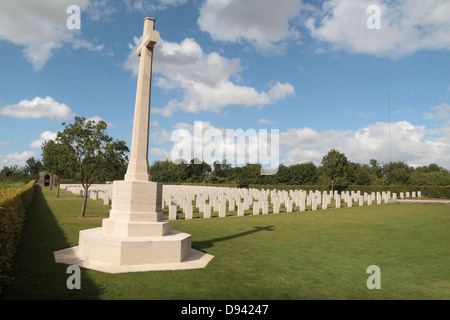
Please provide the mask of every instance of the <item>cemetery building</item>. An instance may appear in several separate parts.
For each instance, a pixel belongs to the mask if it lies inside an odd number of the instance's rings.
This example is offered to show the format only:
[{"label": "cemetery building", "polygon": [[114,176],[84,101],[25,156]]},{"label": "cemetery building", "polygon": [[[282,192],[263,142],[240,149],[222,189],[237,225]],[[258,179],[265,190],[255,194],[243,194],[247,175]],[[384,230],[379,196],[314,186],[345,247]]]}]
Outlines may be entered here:
[{"label": "cemetery building", "polygon": [[38,184],[43,187],[46,186],[51,186],[49,185],[56,186],[57,184],[56,179],[56,175],[52,173],[46,172],[40,172],[39,176],[39,180]]}]

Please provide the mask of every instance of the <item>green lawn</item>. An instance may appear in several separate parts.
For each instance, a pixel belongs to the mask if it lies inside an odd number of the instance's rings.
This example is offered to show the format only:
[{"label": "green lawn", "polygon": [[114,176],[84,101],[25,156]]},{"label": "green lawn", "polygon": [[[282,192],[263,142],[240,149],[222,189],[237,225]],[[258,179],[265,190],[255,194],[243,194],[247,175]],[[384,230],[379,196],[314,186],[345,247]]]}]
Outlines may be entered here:
[{"label": "green lawn", "polygon": [[[77,245],[79,230],[101,226],[101,218],[107,218],[110,206],[103,206],[102,200],[88,201],[87,219],[76,218],[80,214],[82,199],[62,190],[60,199],[56,199],[55,192],[44,188],[37,188],[14,271],[14,281],[0,298],[7,299],[222,299],[230,300],[247,299],[450,299],[450,205],[395,204],[323,210],[313,212],[272,214],[268,215],[171,221],[171,228],[192,234],[192,246],[215,256],[206,268],[195,270],[108,274],[81,268],[81,290],[70,290],[66,288],[67,265],[54,263],[53,251]],[[365,284],[369,275],[365,271],[372,264],[381,268],[381,290],[369,290]]]}]

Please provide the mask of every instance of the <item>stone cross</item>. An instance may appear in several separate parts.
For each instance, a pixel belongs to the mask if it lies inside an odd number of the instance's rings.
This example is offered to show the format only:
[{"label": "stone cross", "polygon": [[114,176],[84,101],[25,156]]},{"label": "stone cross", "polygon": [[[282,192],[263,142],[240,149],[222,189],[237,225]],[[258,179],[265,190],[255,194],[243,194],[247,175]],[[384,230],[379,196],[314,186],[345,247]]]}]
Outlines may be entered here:
[{"label": "stone cross", "polygon": [[125,177],[125,181],[151,181],[151,177],[149,172],[148,159],[149,125],[152,70],[153,48],[160,38],[159,32],[154,30],[154,25],[155,19],[146,17],[144,20],[143,41],[137,50],[137,55],[140,56],[140,61],[136,97],[131,151],[130,160]]}]

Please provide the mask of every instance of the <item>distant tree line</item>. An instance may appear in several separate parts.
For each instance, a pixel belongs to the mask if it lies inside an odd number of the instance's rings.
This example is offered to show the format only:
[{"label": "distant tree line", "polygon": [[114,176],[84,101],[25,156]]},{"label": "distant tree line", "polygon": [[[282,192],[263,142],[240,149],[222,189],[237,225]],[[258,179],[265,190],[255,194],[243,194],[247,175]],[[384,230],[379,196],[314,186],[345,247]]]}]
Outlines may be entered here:
[{"label": "distant tree line", "polygon": [[[281,164],[276,175],[260,175],[261,165],[257,164],[248,164],[244,166],[234,166],[224,161],[214,163],[212,166],[204,162],[197,164],[192,159],[190,163],[181,162],[177,163],[168,160],[162,161],[156,161],[149,167],[153,181],[165,183],[193,183],[216,184],[228,184],[236,186],[247,186],[251,184],[282,185],[329,185],[333,184],[336,188],[349,185],[406,186],[450,186],[450,172],[434,163],[426,166],[413,167],[401,161],[382,164],[372,158],[368,164],[362,164],[349,161],[345,155],[335,150],[331,150],[324,156],[320,165],[316,165],[311,162],[301,163],[288,166]],[[12,166],[3,168],[0,172],[0,181],[27,181],[39,178],[39,172],[45,169],[40,161],[31,156],[24,167]],[[123,160],[115,162],[115,169],[104,170],[93,182],[100,183],[110,180],[123,180],[127,164]],[[65,182],[79,183],[79,179],[74,179],[76,171],[72,169],[62,176]],[[47,168],[54,172],[59,169],[50,166],[51,162],[47,160]],[[44,159],[46,157],[44,145]],[[50,143],[47,148],[54,144]],[[124,159],[121,155],[120,159]]]},{"label": "distant tree line", "polygon": [[154,162],[150,168],[153,181],[165,183],[194,183],[217,184],[229,184],[237,186],[247,186],[251,184],[284,185],[332,185],[337,188],[352,185],[375,185],[380,186],[387,185],[405,186],[409,185],[424,186],[450,186],[450,171],[435,164],[415,168],[403,162],[392,162],[385,164],[380,164],[376,159],[371,159],[369,164],[362,164],[349,161],[345,155],[336,150],[330,150],[323,158],[321,164],[317,166],[311,162],[301,163],[288,166],[281,164],[276,175],[260,175],[261,164],[248,164],[244,166],[234,166],[224,161],[214,163],[211,167],[208,163],[191,160],[190,164],[183,162],[175,163],[167,160]]},{"label": "distant tree line", "polygon": [[35,157],[30,157],[26,162],[25,166],[21,167],[17,165],[5,166],[0,170],[0,181],[9,181],[13,182],[20,181],[27,182],[31,180],[39,180],[39,173],[43,170],[43,165],[41,161],[34,158]]}]

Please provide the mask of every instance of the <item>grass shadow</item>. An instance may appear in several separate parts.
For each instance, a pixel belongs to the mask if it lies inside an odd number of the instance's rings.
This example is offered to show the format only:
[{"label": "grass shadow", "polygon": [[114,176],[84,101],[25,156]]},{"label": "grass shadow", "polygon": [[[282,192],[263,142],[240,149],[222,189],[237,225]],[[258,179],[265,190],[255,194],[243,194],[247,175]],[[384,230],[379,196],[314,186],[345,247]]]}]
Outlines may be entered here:
[{"label": "grass shadow", "polygon": [[201,241],[197,241],[193,243],[193,247],[200,250],[205,250],[205,249],[213,247],[215,243],[230,240],[241,237],[249,235],[255,233],[263,231],[274,231],[274,226],[270,226],[262,227],[256,226],[251,230],[250,230],[234,234],[228,236]]},{"label": "grass shadow", "polygon": [[18,250],[12,274],[13,279],[0,298],[12,300],[38,300],[55,299],[59,300],[74,299],[98,299],[101,291],[82,269],[81,274],[81,290],[68,289],[66,283],[72,273],[67,273],[68,265],[55,263],[54,251],[72,246],[60,226],[40,187],[36,186],[31,206],[27,214],[27,220],[23,232],[22,240]]}]

